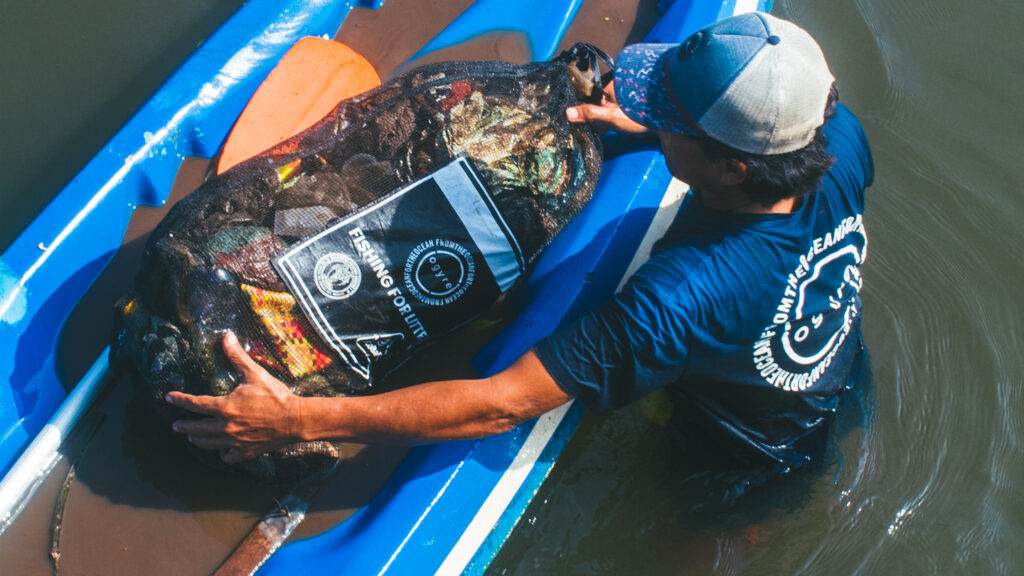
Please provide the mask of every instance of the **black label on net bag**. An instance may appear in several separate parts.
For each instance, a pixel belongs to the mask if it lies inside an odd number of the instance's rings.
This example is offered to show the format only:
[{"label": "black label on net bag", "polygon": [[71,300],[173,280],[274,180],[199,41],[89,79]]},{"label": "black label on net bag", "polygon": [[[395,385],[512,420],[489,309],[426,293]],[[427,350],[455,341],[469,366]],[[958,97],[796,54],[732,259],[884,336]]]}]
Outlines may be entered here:
[{"label": "black label on net bag", "polygon": [[524,270],[524,259],[516,242],[468,159],[460,157],[437,171],[290,248],[275,259],[274,264],[311,323],[354,372],[369,382],[395,368],[407,355],[403,354],[430,338],[451,331],[489,307],[501,293],[508,289]]}]

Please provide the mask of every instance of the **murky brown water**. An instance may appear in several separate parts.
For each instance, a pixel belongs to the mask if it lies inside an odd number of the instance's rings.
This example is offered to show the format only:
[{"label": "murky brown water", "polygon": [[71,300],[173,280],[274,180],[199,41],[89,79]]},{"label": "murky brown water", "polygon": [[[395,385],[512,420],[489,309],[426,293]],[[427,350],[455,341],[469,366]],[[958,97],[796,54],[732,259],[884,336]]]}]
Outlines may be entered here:
[{"label": "murky brown water", "polygon": [[527,575],[604,574],[979,574],[1024,573],[1024,487],[1024,412],[1024,332],[1024,252],[1022,176],[1017,164],[1024,153],[1024,102],[1017,96],[1024,88],[1018,28],[1024,20],[1024,5],[1015,2],[938,0],[931,2],[777,0],[773,13],[799,22],[819,40],[838,80],[842,97],[863,121],[874,151],[877,177],[869,192],[865,221],[871,241],[863,291],[865,340],[872,353],[873,386],[848,404],[825,467],[747,494],[734,509],[710,513],[680,489],[696,473],[639,405],[605,418],[587,417],[488,573]]},{"label": "murky brown water", "polygon": [[[773,12],[807,26],[824,47],[847,103],[860,115],[873,145],[878,173],[867,204],[871,252],[866,268],[864,331],[873,355],[874,386],[850,401],[825,467],[749,493],[733,509],[715,509],[682,486],[702,473],[682,456],[653,417],[658,405],[643,402],[608,417],[587,417],[489,572],[493,574],[1017,574],[1024,570],[1024,488],[1021,341],[1023,261],[1021,254],[1024,179],[1015,165],[1022,152],[1024,70],[1017,61],[1023,5],[1004,1],[909,3],[862,0],[848,3],[779,0]],[[2,122],[4,245],[125,120],[146,95],[236,4],[104,0],[83,5],[46,6],[23,3],[6,7],[0,31],[13,49],[0,53],[0,106]],[[161,427],[144,418],[124,418],[130,396],[121,382],[82,426],[68,453],[77,463],[61,539],[61,573],[205,573],[222,559],[267,507],[271,494],[201,465]],[[388,75],[470,1],[425,2],[389,0],[381,11],[355,10],[340,35]],[[367,500],[402,456],[400,450],[348,447],[352,457],[300,528],[307,535],[332,524]],[[10,531],[0,539],[3,574],[49,574],[52,511],[67,470],[66,462]],[[594,42],[609,52],[640,38],[653,19],[654,1],[587,0],[569,36]],[[109,296],[123,290],[131,275],[111,274],[101,279],[67,324],[69,334],[109,326]],[[430,58],[528,58],[526,44],[515,35],[495,35]],[[102,338],[66,339],[62,351],[68,381],[75,381],[103,346]],[[159,210],[140,210],[116,265],[131,267]],[[180,190],[195,186],[204,163],[196,160],[185,170]],[[468,342],[453,342],[453,358],[468,358]]]}]

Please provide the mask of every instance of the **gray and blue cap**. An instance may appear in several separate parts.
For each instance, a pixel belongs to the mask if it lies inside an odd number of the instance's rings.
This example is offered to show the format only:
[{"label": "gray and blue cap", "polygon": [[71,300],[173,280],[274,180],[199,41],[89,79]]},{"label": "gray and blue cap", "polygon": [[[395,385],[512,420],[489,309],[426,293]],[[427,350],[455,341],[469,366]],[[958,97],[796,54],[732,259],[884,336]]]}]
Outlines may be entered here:
[{"label": "gray and blue cap", "polygon": [[616,99],[628,117],[648,127],[693,135],[707,136],[740,150],[765,155],[785,153],[804,147],[813,139],[815,131],[824,121],[824,112],[833,78],[820,48],[807,32],[791,23],[763,13],[749,13],[721,20],[695,33],[681,44],[640,44],[628,46],[618,55],[615,76]]}]

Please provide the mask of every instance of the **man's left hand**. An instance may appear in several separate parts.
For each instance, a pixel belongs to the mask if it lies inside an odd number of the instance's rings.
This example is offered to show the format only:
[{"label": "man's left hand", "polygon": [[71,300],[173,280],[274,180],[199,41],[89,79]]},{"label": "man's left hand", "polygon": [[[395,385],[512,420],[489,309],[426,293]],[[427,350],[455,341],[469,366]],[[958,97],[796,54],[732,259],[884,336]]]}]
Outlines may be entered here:
[{"label": "man's left hand", "polygon": [[192,420],[179,420],[173,423],[173,431],[188,435],[188,441],[199,448],[218,450],[224,462],[231,464],[255,457],[268,451],[299,440],[299,397],[291,393],[288,387],[260,366],[246,353],[233,333],[227,331],[223,338],[224,351],[230,361],[242,374],[245,381],[225,397],[195,396],[175,391],[168,393],[165,399],[169,404],[209,417]]},{"label": "man's left hand", "polygon": [[621,108],[617,102],[614,90],[613,81],[604,87],[601,104],[583,104],[566,108],[566,119],[572,123],[589,123],[601,129],[611,129],[624,134],[645,134],[652,133],[650,129],[630,119]]}]

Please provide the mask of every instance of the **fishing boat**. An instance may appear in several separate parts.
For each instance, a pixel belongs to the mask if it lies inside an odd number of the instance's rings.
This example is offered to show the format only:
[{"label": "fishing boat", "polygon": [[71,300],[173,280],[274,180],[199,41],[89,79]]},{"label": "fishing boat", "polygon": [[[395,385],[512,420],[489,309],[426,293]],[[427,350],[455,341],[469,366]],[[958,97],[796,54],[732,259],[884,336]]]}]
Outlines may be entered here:
[{"label": "fishing boat", "polygon": [[[285,53],[303,37],[332,37],[355,5],[374,9],[386,0],[251,0],[208,39],[16,239],[0,260],[0,532],[6,529],[61,457],[61,444],[110,379],[105,350],[69,392],[62,383],[58,349],[63,323],[120,247],[135,207],[166,204],[181,161],[188,156],[212,157],[218,153],[247,103]],[[483,572],[513,529],[576,428],[582,409],[572,402],[504,434],[478,440],[441,443],[412,449],[376,496],[352,516],[315,537],[285,544],[260,568],[263,574],[291,574],[297,571],[391,574],[474,574]],[[542,337],[606,300],[645,259],[651,246],[672,219],[687,188],[671,178],[656,146],[623,143],[610,133],[602,175],[590,204],[544,252],[516,297],[516,317],[478,352],[472,362],[482,375],[503,369]],[[553,57],[583,0],[478,0],[424,47],[415,58],[497,31],[522,33],[535,61]],[[716,19],[751,10],[770,10],[771,0],[663,0],[659,5],[662,16],[644,40],[650,42],[677,42]]]}]

